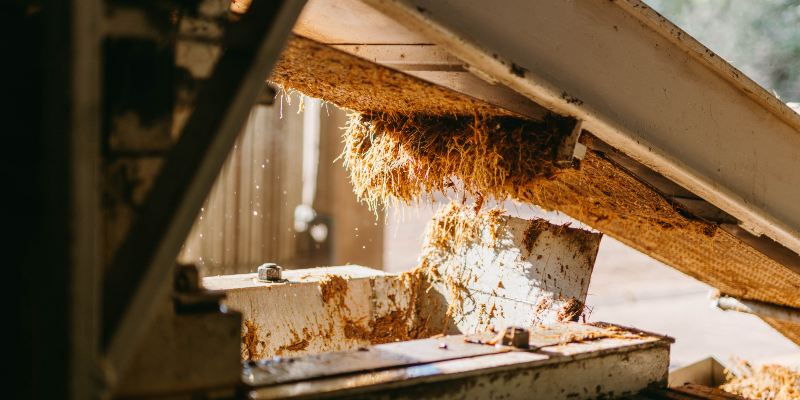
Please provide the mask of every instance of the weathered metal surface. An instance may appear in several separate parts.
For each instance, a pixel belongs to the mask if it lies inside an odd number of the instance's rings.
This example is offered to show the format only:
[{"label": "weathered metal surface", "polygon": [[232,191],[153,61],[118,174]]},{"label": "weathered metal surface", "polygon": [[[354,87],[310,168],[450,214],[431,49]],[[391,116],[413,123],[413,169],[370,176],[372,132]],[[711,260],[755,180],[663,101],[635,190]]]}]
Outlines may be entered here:
[{"label": "weathered metal surface", "polygon": [[[589,352],[577,351],[552,351],[546,354],[514,350],[505,346],[500,349],[511,351],[475,356],[454,360],[438,361],[407,367],[400,365],[380,371],[371,370],[371,364],[365,363],[362,372],[255,388],[249,392],[251,398],[265,399],[288,398],[368,398],[416,399],[425,398],[450,399],[476,399],[497,398],[520,399],[579,399],[612,398],[636,393],[644,389],[666,385],[670,339],[638,332],[639,338],[619,342],[620,338],[593,338],[599,350]],[[560,345],[566,347],[580,347],[582,343],[568,343],[572,338],[564,337]],[[408,342],[403,349],[410,352],[409,356],[416,354],[415,342]],[[449,341],[474,339],[474,335],[447,337]],[[334,354],[322,354],[317,358],[334,357]],[[250,382],[247,374],[253,371],[245,370],[245,382]],[[578,328],[579,324],[570,324],[566,329]],[[282,361],[290,369],[293,363]],[[613,337],[615,330],[605,332]],[[442,351],[431,347],[430,352]],[[495,346],[483,345],[491,350]]]},{"label": "weathered metal surface", "polygon": [[357,372],[430,363],[448,360],[508,352],[509,348],[503,349],[490,346],[466,342],[462,337],[451,336],[447,337],[390,343],[350,350],[285,359],[266,360],[262,362],[252,363],[244,370],[244,381],[249,385],[257,387]]},{"label": "weathered metal surface", "polygon": [[[628,345],[648,343],[657,340],[673,340],[669,338],[603,323],[585,324],[569,323],[571,324],[558,324],[539,327],[532,332],[530,343],[531,347],[537,347],[549,353],[555,353],[563,355],[573,355],[601,350],[607,348],[622,348]],[[603,340],[594,340],[599,338]]]},{"label": "weathered metal surface", "polygon": [[[242,328],[241,358],[248,361],[268,359],[274,356],[291,356],[357,348],[372,344],[370,340],[360,333],[369,331],[369,323],[396,311],[404,312],[413,306],[412,291],[403,281],[381,271],[358,266],[346,266],[283,271],[284,284],[259,281],[256,273],[205,278],[203,284],[208,289],[225,291],[227,298],[223,304],[229,308],[243,313],[245,324]],[[324,298],[320,280],[329,276],[341,277],[343,286],[328,299]],[[408,318],[407,324],[412,324],[412,318]]]},{"label": "weathered metal surface", "polygon": [[[650,334],[638,334],[637,331],[602,323],[589,324],[568,323],[564,324],[553,324],[537,326],[529,329],[528,349],[539,351],[549,354],[572,355],[602,350],[611,347],[625,347],[625,345],[646,343],[665,338]],[[475,343],[484,343],[493,344],[497,333],[490,331],[466,335],[466,340]],[[595,339],[604,339],[599,341]]]},{"label": "weathered metal surface", "polygon": [[[602,235],[578,229],[556,226],[542,220],[529,221],[502,215],[496,224],[484,221],[478,237],[463,249],[445,255],[435,267],[434,276],[441,277],[432,283],[432,289],[448,304],[436,304],[436,294],[427,295],[434,303],[430,308],[438,310],[431,319],[431,326],[450,333],[472,333],[482,331],[493,325],[528,326],[558,322],[560,311],[573,299],[585,302],[594,262]],[[582,304],[575,317],[581,313]]]},{"label": "weathered metal surface", "polygon": [[[427,281],[417,274],[405,278],[358,266],[334,267],[283,271],[283,281],[276,283],[258,280],[257,273],[204,278],[204,286],[209,289],[224,291],[227,295],[224,305],[244,314],[241,351],[243,361],[256,361],[278,356],[293,356],[348,349],[395,340],[406,340],[417,332],[442,333],[479,332],[491,327],[505,324],[526,327],[536,324],[557,322],[563,309],[571,300],[584,302],[594,261],[601,235],[580,230],[554,226],[542,221],[539,228],[531,230],[529,221],[501,216],[496,230],[487,226],[465,254],[463,267],[454,260],[439,267],[440,276],[450,276],[465,285],[460,298],[452,298],[448,285],[455,284],[453,280],[434,281],[429,290],[420,286]],[[332,277],[339,278],[335,293],[324,293],[333,282]],[[574,318],[582,311],[581,305]]]},{"label": "weathered metal surface", "polygon": [[[447,361],[429,364],[372,372],[365,372],[344,376],[305,382],[300,382],[255,389],[249,392],[250,398],[255,399],[310,398],[353,398],[361,394],[371,398],[377,398],[373,389],[389,387],[402,391],[417,390],[407,387],[411,385],[419,385],[433,381],[442,376],[456,378],[464,375],[487,374],[484,378],[490,378],[489,371],[502,368],[507,369],[524,363],[541,362],[547,360],[547,356],[533,353],[509,352],[495,357],[489,356]],[[415,394],[417,399],[428,398],[423,395]],[[445,383],[446,387],[453,387]]]},{"label": "weathered metal surface", "polygon": [[106,371],[112,380],[129,372],[129,364],[141,344],[141,339],[155,317],[160,303],[165,301],[168,293],[171,269],[195,217],[258,94],[264,81],[304,3],[296,0],[254,7],[242,21],[226,33],[227,50],[200,94],[194,112],[185,126],[185,131],[162,170],[137,220],[104,276],[103,338],[107,356]]}]

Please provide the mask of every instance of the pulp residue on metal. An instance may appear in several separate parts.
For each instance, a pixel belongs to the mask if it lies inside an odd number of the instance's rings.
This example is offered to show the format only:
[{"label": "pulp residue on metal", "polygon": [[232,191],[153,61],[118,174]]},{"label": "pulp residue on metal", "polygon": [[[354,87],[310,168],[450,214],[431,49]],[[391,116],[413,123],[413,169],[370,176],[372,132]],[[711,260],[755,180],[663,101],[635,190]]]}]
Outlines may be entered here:
[{"label": "pulp residue on metal", "polygon": [[[451,169],[453,180],[466,180],[465,192],[482,196],[492,193],[501,200],[508,198],[538,205],[549,210],[557,210],[732,296],[800,308],[800,297],[796,296],[800,283],[799,275],[772,260],[700,217],[608,158],[603,153],[589,150],[577,169],[564,169],[550,179],[532,179],[526,184],[497,189],[494,184],[508,181],[510,171],[499,169],[498,176],[487,175],[482,179],[470,179],[474,167]],[[520,117],[515,114],[398,72],[343,53],[306,39],[294,38],[288,45],[271,78],[287,90],[294,90],[362,113],[364,126],[351,130],[352,136],[372,130],[367,124],[376,118],[386,127],[400,126],[407,121],[415,121],[415,130],[443,138],[414,139],[414,134],[386,133],[394,129],[374,130],[378,135],[358,143],[353,136],[356,152],[351,154],[365,162],[364,166],[380,172],[373,181],[368,174],[357,178],[362,196],[385,199],[381,195],[387,193],[401,199],[432,189],[448,188],[451,180],[433,181],[425,165],[425,159],[491,152],[495,149],[462,149],[448,144],[457,133],[434,131],[435,119],[426,120],[418,116],[437,116],[469,121],[486,121],[488,117]],[[495,127],[482,138],[475,138],[470,147],[493,143],[504,136]],[[388,154],[383,158],[362,150],[376,142]],[[387,182],[407,182],[399,187],[409,189],[395,194],[383,185]],[[591,148],[591,135],[584,134],[580,141]],[[428,143],[437,144],[430,148],[416,149],[412,146]],[[522,153],[500,154],[508,161]],[[800,329],[793,328],[796,333],[793,340],[800,341]],[[413,182],[423,185],[421,189],[413,189]],[[462,158],[463,163],[474,163],[470,158]],[[399,158],[388,157],[389,153],[404,156]],[[784,326],[772,321],[767,321],[778,328]],[[348,161],[348,165],[358,166],[356,161]]]},{"label": "pulp residue on metal", "polygon": [[726,369],[727,375],[726,383],[719,387],[728,392],[754,400],[787,400],[800,398],[800,375],[796,369],[773,364],[768,364],[755,368],[749,363],[743,360],[732,360],[735,364],[734,368],[739,374],[734,376],[730,368]]},{"label": "pulp residue on metal", "polygon": [[403,294],[411,299],[406,307],[400,307],[395,303],[388,313],[381,315],[376,315],[373,311],[373,317],[368,320],[352,320],[345,311],[346,307],[344,299],[347,295],[348,285],[345,279],[337,275],[328,275],[322,278],[319,284],[323,302],[327,305],[331,313],[342,321],[344,328],[344,334],[346,338],[368,341],[371,345],[423,338],[429,336],[425,328],[424,319],[418,318],[419,307],[417,307],[420,281],[419,275],[415,273],[405,273],[395,278],[401,282],[408,292]]}]

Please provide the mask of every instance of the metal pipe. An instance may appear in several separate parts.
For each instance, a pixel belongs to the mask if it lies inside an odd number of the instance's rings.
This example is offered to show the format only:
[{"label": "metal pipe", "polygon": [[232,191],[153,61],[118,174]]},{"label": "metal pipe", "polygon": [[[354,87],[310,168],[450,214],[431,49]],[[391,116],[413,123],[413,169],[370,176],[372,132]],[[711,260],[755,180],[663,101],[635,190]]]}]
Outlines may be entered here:
[{"label": "metal pipe", "polygon": [[782,306],[751,300],[742,300],[724,295],[712,300],[712,306],[724,310],[728,310],[742,312],[752,314],[761,317],[769,318],[789,322],[800,323],[800,309]]}]

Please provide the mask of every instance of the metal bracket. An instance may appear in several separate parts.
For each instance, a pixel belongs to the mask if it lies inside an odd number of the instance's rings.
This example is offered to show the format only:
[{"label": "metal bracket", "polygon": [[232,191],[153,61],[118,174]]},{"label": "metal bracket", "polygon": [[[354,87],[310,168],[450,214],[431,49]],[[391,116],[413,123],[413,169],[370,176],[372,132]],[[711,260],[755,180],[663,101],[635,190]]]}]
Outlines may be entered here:
[{"label": "metal bracket", "polygon": [[750,224],[747,223],[743,221],[740,221],[738,225],[742,229],[756,237],[760,237],[762,236],[762,232],[761,232],[756,228]]},{"label": "metal bracket", "polygon": [[224,300],[226,296],[225,292],[207,290],[202,287],[200,280],[198,268],[194,265],[178,265],[174,281],[174,292],[172,296],[176,314],[194,314],[220,311],[221,307],[220,301]]},{"label": "metal bracket", "polygon": [[575,120],[569,135],[564,138],[557,154],[557,162],[562,165],[567,165],[571,164],[574,158],[583,159],[587,149],[584,145],[579,143],[580,136],[582,132],[583,124],[583,120]]}]

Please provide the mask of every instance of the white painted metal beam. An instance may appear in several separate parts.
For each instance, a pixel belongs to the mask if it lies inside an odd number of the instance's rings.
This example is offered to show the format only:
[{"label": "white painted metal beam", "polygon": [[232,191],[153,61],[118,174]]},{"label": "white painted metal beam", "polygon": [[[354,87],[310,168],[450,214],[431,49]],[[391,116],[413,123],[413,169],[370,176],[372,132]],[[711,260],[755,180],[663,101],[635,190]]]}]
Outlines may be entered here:
[{"label": "white painted metal beam", "polygon": [[[246,361],[258,361],[276,356],[286,357],[357,348],[371,344],[369,339],[348,334],[347,330],[357,327],[364,331],[369,330],[369,323],[394,311],[405,311],[413,307],[412,292],[397,276],[361,266],[342,266],[283,271],[285,282],[277,283],[259,281],[256,274],[233,275],[204,278],[203,284],[206,289],[224,291],[227,296],[223,303],[228,308],[242,313],[245,324],[242,328],[242,358]],[[321,280],[332,275],[341,277],[345,280],[340,304],[338,298],[325,300],[321,292]]]},{"label": "white painted metal beam", "polygon": [[641,1],[529,1],[507,0],[492,3],[478,1],[366,0],[368,4],[452,52],[455,56],[551,110],[583,119],[587,131],[736,217],[754,230],[767,235],[793,250],[800,253],[800,213],[795,212],[800,189],[800,116]]},{"label": "white painted metal beam", "polygon": [[[442,47],[486,81],[495,81],[554,112],[570,115],[584,121],[584,128],[605,142],[739,219],[748,230],[765,235],[800,254],[800,214],[796,205],[800,192],[800,116],[708,49],[639,0],[601,1],[597,0],[553,1],[502,0],[490,2],[474,0],[363,0],[387,17],[372,19],[398,37],[391,44],[420,44],[425,41]],[[382,44],[387,40],[374,29],[363,28],[372,20],[360,19],[362,26],[329,24],[324,30],[318,25],[313,39],[332,44]],[[448,86],[448,80],[429,73],[424,79]],[[324,0],[309,3],[325,14]],[[304,35],[303,24],[301,20],[294,32]],[[314,18],[309,10],[302,18]],[[339,13],[349,2],[341,3]]]}]

